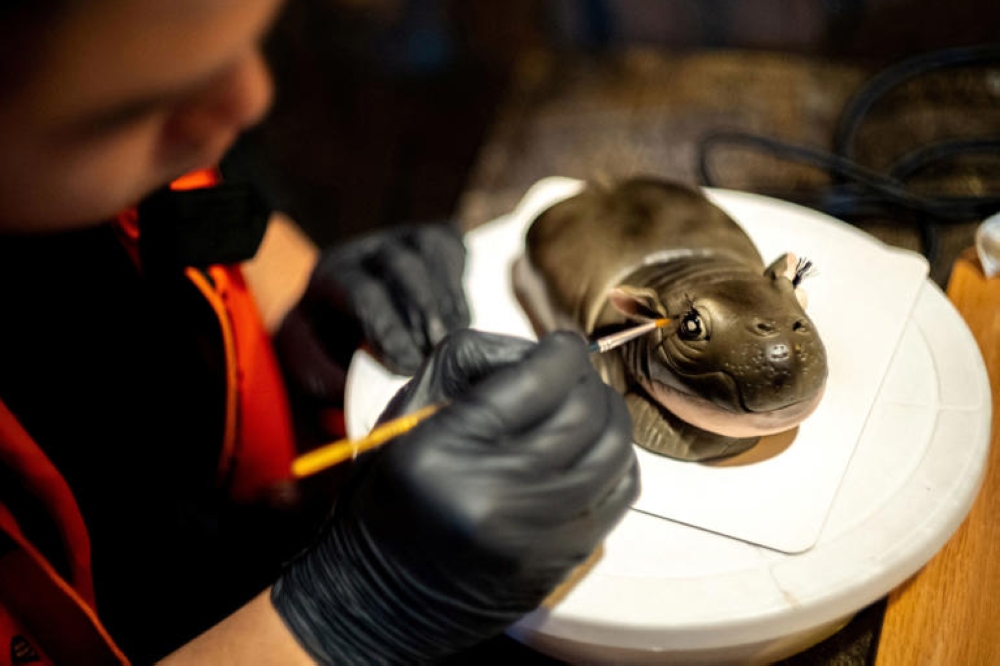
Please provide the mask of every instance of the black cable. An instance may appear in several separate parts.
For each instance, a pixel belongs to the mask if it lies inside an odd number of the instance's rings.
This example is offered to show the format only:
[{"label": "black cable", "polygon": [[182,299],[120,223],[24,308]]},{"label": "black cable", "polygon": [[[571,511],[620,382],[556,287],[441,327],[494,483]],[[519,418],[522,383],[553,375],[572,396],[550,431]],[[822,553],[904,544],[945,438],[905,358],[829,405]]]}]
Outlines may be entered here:
[{"label": "black cable", "polygon": [[898,160],[884,173],[859,164],[853,159],[855,138],[869,110],[888,91],[904,82],[938,69],[1000,61],[1000,46],[987,45],[945,50],[919,56],[891,66],[868,81],[848,102],[835,131],[833,152],[741,131],[714,132],[702,138],[698,145],[698,171],[704,186],[717,186],[709,165],[711,150],[723,145],[737,145],[773,155],[778,158],[818,168],[830,174],[833,184],[826,189],[810,193],[796,192],[780,197],[795,201],[848,221],[894,212],[897,216],[901,213],[915,225],[920,236],[922,252],[933,265],[941,252],[937,224],[976,221],[1000,209],[1000,193],[981,196],[928,196],[913,191],[906,183],[911,177],[930,166],[971,154],[1000,156],[1000,139],[991,137],[941,141],[914,150]]},{"label": "black cable", "polygon": [[988,45],[951,48],[919,55],[902,61],[885,69],[870,79],[856,92],[843,111],[834,135],[833,148],[834,152],[850,159],[854,159],[854,139],[868,112],[874,104],[892,89],[908,81],[939,69],[960,67],[1000,61],[1000,45]]},{"label": "black cable", "polygon": [[900,181],[904,181],[914,174],[937,162],[940,162],[975,153],[1000,155],[1000,139],[962,139],[958,140],[947,140],[933,143],[919,148],[905,155],[894,163],[888,170],[890,177]]},{"label": "black cable", "polygon": [[[869,207],[878,202],[903,208],[935,219],[940,222],[962,222],[1000,210],[1000,196],[925,196],[908,189],[904,180],[917,170],[942,157],[954,157],[960,147],[967,153],[975,152],[990,153],[1000,147],[1000,141],[979,141],[947,142],[940,146],[936,144],[907,155],[893,167],[904,175],[898,178],[871,169],[840,155],[759,135],[737,131],[722,131],[704,136],[700,142],[698,169],[702,183],[708,186],[718,186],[708,165],[712,149],[721,144],[736,145],[753,148],[787,160],[819,168],[849,183],[863,188],[860,193],[851,194]],[[838,212],[843,216],[855,217],[849,198],[843,190],[834,189],[831,194],[832,200],[839,200]],[[947,152],[935,148],[948,148]]]}]

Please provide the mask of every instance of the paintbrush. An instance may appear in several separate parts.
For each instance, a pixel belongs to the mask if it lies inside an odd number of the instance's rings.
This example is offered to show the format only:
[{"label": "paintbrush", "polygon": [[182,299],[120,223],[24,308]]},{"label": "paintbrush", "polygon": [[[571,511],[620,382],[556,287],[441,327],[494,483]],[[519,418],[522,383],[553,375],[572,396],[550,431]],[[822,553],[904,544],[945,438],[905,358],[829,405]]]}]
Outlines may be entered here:
[{"label": "paintbrush", "polygon": [[[320,447],[295,459],[292,465],[292,473],[294,477],[301,478],[315,474],[343,461],[356,458],[359,454],[377,447],[409,431],[442,408],[445,404],[433,404],[408,414],[396,418],[375,427],[365,436],[355,439],[342,439]],[[671,322],[671,318],[663,318],[644,323],[600,338],[590,342],[588,348],[591,353],[603,353],[620,346],[658,328],[662,328]]]},{"label": "paintbrush", "polygon": [[589,343],[588,349],[590,353],[602,353],[611,350],[654,330],[665,326],[673,320],[669,318],[660,318],[602,337]]}]

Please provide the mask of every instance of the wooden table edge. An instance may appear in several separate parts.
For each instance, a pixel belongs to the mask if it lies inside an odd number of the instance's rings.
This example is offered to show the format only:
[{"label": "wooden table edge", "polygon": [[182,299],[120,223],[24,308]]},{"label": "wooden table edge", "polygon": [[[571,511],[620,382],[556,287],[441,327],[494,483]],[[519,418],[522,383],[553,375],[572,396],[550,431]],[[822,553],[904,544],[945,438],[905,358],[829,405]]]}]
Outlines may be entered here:
[{"label": "wooden table edge", "polygon": [[915,575],[890,594],[877,651],[876,666],[911,666],[921,664],[1000,664],[1000,441],[1000,411],[996,406],[996,396],[1000,395],[1000,278],[986,279],[974,250],[970,248],[961,255],[954,265],[947,289],[948,296],[968,325],[979,346],[988,372],[993,402],[989,457],[982,487],[966,519],[941,551]]}]

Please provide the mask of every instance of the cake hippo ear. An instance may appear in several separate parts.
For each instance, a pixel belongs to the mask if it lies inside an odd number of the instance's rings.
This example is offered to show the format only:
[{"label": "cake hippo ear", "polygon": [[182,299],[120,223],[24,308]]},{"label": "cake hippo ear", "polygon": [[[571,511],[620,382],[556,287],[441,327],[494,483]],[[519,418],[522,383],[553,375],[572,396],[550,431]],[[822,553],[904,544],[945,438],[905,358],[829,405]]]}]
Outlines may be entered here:
[{"label": "cake hippo ear", "polygon": [[792,253],[785,253],[780,256],[765,269],[764,275],[773,279],[780,277],[785,277],[790,280],[794,280],[798,263],[797,257]]},{"label": "cake hippo ear", "polygon": [[784,277],[790,280],[794,288],[794,294],[802,308],[806,309],[808,305],[808,295],[801,285],[801,281],[813,273],[813,265],[811,261],[804,258],[800,260],[792,253],[784,253],[764,270],[764,275],[773,279]]},{"label": "cake hippo ear", "polygon": [[635,287],[627,285],[619,285],[609,291],[609,300],[611,304],[617,311],[634,320],[645,321],[659,319],[666,316],[666,311],[656,292],[649,288]]}]

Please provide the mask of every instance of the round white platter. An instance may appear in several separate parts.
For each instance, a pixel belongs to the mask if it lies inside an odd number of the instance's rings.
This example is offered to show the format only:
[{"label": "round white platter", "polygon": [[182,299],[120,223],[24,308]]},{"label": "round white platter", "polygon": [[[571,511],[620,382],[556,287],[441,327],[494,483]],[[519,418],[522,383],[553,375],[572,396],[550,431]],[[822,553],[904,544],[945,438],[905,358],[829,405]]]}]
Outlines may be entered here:
[{"label": "round white platter", "polygon": [[[604,542],[604,555],[555,607],[539,609],[508,630],[512,637],[544,653],[572,663],[602,664],[657,663],[768,663],[799,651],[835,632],[862,608],[890,592],[927,562],[944,544],[968,513],[980,485],[988,451],[991,405],[988,381],[979,351],[962,319],[937,287],[926,279],[918,289],[910,314],[815,544],[803,553],[785,553],[637,511],[630,511]],[[467,283],[475,328],[532,336],[529,324],[518,308],[502,299],[478,297],[489,280],[488,293],[510,277],[507,271],[521,241],[515,224],[507,234],[502,224],[470,231]],[[804,236],[836,227],[844,253],[878,248],[887,253],[900,252],[834,219],[785,202],[727,190],[708,190],[710,197],[743,225],[753,228],[754,216],[767,215],[767,224],[786,224]],[[367,432],[388,400],[405,379],[392,375],[361,351],[349,370],[346,412],[349,435]],[[521,208],[540,210],[540,205],[571,195],[579,182],[555,178],[542,181],[527,194]],[[871,281],[879,281],[878,265],[871,267]],[[850,304],[844,304],[844,317],[851,317]]]}]

